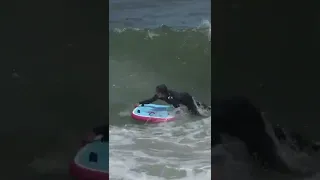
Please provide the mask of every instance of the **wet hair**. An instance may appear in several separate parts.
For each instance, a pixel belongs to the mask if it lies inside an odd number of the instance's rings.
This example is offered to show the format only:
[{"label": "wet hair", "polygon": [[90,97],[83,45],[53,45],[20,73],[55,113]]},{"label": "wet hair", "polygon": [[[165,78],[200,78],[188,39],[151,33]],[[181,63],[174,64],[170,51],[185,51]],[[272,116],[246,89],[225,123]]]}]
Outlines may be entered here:
[{"label": "wet hair", "polygon": [[161,84],[161,85],[156,86],[156,91],[157,93],[168,94],[168,90],[166,85],[165,84]]}]

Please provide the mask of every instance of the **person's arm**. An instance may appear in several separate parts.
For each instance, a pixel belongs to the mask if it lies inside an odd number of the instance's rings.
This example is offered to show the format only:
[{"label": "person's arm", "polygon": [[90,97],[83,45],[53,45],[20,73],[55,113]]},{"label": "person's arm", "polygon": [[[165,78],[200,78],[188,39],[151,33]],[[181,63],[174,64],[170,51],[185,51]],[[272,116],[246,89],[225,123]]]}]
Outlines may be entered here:
[{"label": "person's arm", "polygon": [[172,98],[171,103],[175,108],[179,108],[180,106],[180,104],[177,100],[173,99]]},{"label": "person's arm", "polygon": [[171,100],[170,96],[168,99],[162,99],[167,102],[167,103],[172,105],[176,108],[180,107],[180,102],[175,99],[172,98]]},{"label": "person's arm", "polygon": [[169,104],[170,104],[176,109],[173,109],[173,113],[177,114],[181,113],[182,109],[181,111],[180,106],[179,100],[178,102],[176,99],[162,99]]},{"label": "person's arm", "polygon": [[142,101],[139,102],[139,104],[149,104],[157,100],[158,98],[157,94],[156,96],[155,94],[152,98]]}]

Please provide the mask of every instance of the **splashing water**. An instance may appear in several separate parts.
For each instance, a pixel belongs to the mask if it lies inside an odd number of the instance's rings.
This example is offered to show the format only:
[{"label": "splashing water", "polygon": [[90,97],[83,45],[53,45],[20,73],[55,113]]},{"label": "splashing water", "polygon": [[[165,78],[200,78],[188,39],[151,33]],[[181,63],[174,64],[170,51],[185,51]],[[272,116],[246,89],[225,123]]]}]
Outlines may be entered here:
[{"label": "splashing water", "polygon": [[210,158],[211,152],[210,146],[211,142],[211,132],[210,117],[202,120],[194,122],[190,121],[184,122],[179,121],[154,125],[127,125],[123,127],[110,126],[110,179],[127,179],[125,180],[143,179],[154,180],[159,179],[180,179],[184,180],[195,179],[210,179],[211,175],[211,162]]}]

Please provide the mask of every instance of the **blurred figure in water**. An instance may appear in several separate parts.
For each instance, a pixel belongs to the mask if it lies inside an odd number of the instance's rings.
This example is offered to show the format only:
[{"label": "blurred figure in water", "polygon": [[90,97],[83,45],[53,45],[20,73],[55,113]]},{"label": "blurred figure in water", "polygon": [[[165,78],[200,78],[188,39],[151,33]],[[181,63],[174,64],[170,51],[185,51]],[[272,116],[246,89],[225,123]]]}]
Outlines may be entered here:
[{"label": "blurred figure in water", "polygon": [[232,97],[225,99],[215,99],[212,103],[211,119],[212,123],[212,145],[213,147],[221,143],[221,134],[225,133],[238,138],[244,142],[247,148],[249,154],[259,161],[264,167],[268,167],[283,172],[291,172],[290,168],[278,153],[276,143],[269,133],[274,133],[275,137],[279,140],[291,141],[296,147],[292,150],[300,151],[307,148],[311,149],[314,151],[318,151],[320,147],[317,143],[308,140],[301,135],[295,132],[290,132],[275,125],[270,131],[266,125],[260,109],[255,106],[245,97]]}]

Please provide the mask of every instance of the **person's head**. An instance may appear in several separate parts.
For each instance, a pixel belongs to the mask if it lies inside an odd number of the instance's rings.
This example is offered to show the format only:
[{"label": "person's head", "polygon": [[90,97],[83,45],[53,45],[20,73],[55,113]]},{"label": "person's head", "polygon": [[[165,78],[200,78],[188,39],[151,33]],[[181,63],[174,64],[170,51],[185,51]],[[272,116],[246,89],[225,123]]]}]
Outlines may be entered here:
[{"label": "person's head", "polygon": [[156,88],[156,93],[158,97],[164,97],[168,96],[168,90],[166,85],[164,84],[160,84],[162,85],[158,85]]}]

